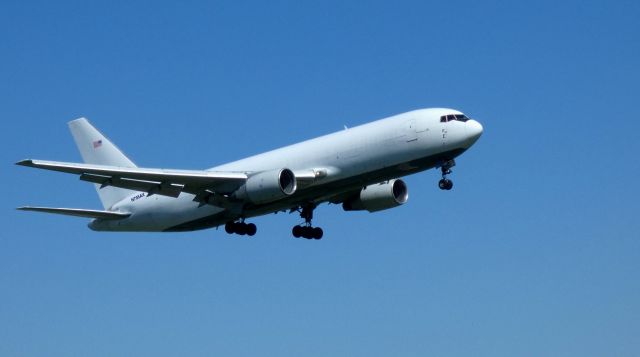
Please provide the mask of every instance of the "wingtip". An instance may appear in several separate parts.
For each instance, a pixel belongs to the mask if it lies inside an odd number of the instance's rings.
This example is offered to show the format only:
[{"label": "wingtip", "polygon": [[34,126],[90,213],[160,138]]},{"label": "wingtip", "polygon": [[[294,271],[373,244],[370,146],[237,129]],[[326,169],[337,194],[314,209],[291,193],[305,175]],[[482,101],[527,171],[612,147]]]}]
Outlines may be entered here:
[{"label": "wingtip", "polygon": [[33,166],[33,160],[31,159],[25,159],[15,163],[16,165],[25,166]]}]

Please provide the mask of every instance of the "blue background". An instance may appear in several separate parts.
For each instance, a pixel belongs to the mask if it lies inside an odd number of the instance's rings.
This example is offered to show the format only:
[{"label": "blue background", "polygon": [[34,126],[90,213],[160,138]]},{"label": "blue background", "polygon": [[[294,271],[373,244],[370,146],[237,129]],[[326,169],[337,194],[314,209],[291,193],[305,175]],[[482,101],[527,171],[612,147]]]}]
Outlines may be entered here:
[{"label": "blue background", "polygon": [[[342,1],[100,2],[4,1],[0,6],[0,88],[2,205],[0,243],[0,355],[50,356],[91,355],[206,355],[369,356],[480,355],[640,356],[640,263],[638,101],[640,74],[640,4],[636,1],[442,1],[346,2]],[[408,177],[410,200],[405,206],[376,214],[342,212],[341,207],[321,205],[314,223],[326,229],[323,241],[292,240],[289,230],[300,218],[286,213],[258,218],[259,235],[249,240],[214,230],[177,234],[115,234],[91,232],[83,219],[14,211],[21,204],[101,208],[93,187],[73,176],[13,166],[21,158],[80,161],[65,122],[86,115],[140,166],[199,169],[416,108],[441,106],[457,108],[484,124],[485,132],[479,142],[459,159],[452,176],[456,187],[448,193],[437,189],[438,172],[431,171]]]}]

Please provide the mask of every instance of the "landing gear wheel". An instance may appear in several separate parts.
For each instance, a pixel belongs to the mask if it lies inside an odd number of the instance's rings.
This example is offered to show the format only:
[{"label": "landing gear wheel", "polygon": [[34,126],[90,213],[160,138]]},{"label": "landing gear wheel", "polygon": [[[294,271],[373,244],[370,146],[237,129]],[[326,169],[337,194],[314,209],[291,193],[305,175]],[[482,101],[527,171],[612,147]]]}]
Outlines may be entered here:
[{"label": "landing gear wheel", "polygon": [[292,228],[292,234],[295,238],[299,238],[302,237],[303,233],[303,227],[297,225]]},{"label": "landing gear wheel", "polygon": [[306,236],[304,237],[309,240],[315,239],[314,238],[314,228],[312,227],[308,227]]},{"label": "landing gear wheel", "polygon": [[311,239],[310,235],[311,227],[307,226],[303,226],[302,229],[302,237],[306,239]]},{"label": "landing gear wheel", "polygon": [[441,190],[451,190],[453,186],[453,182],[451,180],[444,178],[439,181],[438,185]]},{"label": "landing gear wheel", "polygon": [[242,223],[236,223],[235,226],[235,232],[240,235],[246,235],[247,233],[247,229],[246,224]]},{"label": "landing gear wheel", "polygon": [[256,233],[257,232],[257,228],[255,224],[251,223],[250,223],[246,225],[246,232],[248,236],[254,236]]},{"label": "landing gear wheel", "polygon": [[321,239],[323,236],[323,231],[321,228],[317,227],[315,227],[314,229],[313,227],[311,234],[312,232],[312,238],[313,238],[317,240]]},{"label": "landing gear wheel", "polygon": [[226,233],[231,234],[245,235],[252,236],[256,234],[257,228],[255,224],[251,223],[247,224],[243,222],[231,222],[233,221],[225,223],[225,229]]},{"label": "landing gear wheel", "polygon": [[226,233],[231,234],[235,233],[234,227],[235,223],[233,222],[227,222],[225,225],[225,229]]}]

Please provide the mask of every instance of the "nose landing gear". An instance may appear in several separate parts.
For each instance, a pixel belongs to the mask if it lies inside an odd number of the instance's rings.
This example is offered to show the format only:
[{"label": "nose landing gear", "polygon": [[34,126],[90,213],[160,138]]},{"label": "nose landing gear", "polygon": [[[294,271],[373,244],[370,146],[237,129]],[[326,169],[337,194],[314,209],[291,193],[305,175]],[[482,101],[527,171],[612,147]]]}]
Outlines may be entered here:
[{"label": "nose landing gear", "polygon": [[438,183],[439,188],[442,190],[451,190],[453,186],[453,182],[449,179],[446,176],[452,173],[451,168],[456,165],[454,160],[448,160],[441,166],[442,178]]},{"label": "nose landing gear", "polygon": [[306,222],[302,225],[297,225],[292,228],[292,233],[295,238],[300,238],[313,239],[320,240],[323,236],[323,230],[319,227],[312,227],[313,211],[316,205],[310,204],[302,207],[300,215]]},{"label": "nose landing gear", "polygon": [[450,179],[442,178],[439,182],[438,184],[440,189],[443,190],[451,190],[453,186],[453,182]]}]

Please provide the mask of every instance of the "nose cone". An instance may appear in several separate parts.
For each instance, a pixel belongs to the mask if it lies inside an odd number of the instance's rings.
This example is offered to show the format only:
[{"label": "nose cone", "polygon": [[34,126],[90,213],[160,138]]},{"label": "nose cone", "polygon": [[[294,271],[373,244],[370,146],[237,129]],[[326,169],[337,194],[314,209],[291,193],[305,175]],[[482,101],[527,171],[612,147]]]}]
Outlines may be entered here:
[{"label": "nose cone", "polygon": [[466,129],[465,127],[467,138],[467,142],[469,148],[472,145],[476,142],[483,132],[483,128],[482,126],[478,121],[474,120],[469,120],[465,123],[466,125]]}]

